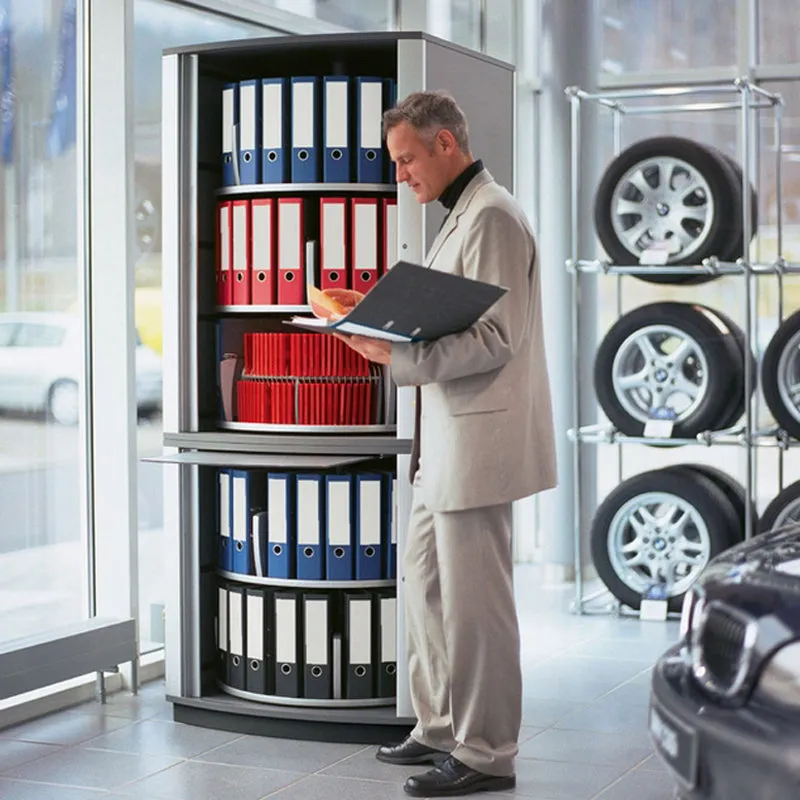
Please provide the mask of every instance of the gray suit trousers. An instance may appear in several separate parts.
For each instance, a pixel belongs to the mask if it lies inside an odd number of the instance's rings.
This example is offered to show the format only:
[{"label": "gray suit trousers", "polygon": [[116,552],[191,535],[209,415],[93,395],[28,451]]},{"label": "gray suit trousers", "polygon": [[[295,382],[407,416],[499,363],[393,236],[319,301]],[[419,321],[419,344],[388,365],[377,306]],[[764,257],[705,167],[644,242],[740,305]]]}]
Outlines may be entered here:
[{"label": "gray suit trousers", "polygon": [[490,775],[513,775],[521,719],[522,689],[519,629],[513,591],[511,535],[512,504],[434,514],[422,504],[419,472],[416,477],[404,559],[406,625],[411,699],[418,722],[410,735],[418,742],[448,752],[471,768]]}]

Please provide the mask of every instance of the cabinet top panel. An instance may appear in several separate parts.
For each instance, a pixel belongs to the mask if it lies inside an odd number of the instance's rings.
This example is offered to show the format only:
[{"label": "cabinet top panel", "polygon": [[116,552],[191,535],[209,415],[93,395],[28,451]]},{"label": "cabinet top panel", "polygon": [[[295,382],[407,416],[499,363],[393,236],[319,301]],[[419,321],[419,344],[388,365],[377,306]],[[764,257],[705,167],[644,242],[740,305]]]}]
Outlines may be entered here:
[{"label": "cabinet top panel", "polygon": [[399,40],[423,40],[514,71],[514,67],[508,63],[420,31],[393,31],[386,32],[321,34],[311,35],[271,36],[232,41],[208,43],[170,48],[163,51],[163,55],[197,55],[202,57],[205,66],[224,69],[235,67],[237,61],[270,54],[301,55],[306,52],[335,49],[342,55],[353,55],[363,51],[373,51],[396,52],[396,45]]}]

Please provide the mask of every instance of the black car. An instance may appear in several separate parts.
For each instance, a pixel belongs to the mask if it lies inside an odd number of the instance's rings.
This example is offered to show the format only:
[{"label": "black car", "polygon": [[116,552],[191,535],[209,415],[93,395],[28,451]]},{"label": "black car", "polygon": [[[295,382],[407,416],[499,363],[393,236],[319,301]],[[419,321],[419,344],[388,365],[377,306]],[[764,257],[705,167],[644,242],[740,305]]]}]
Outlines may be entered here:
[{"label": "black car", "polygon": [[800,525],[795,524],[744,541],[714,558],[684,598],[681,625],[681,641],[662,656],[653,670],[649,725],[655,747],[675,778],[679,800],[785,800],[800,797]]}]

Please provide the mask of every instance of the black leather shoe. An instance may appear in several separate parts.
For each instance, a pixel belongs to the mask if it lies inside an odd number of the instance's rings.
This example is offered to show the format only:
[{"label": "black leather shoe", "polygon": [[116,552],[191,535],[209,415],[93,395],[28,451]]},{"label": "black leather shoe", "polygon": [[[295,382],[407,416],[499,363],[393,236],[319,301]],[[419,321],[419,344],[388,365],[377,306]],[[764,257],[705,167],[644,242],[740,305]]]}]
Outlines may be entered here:
[{"label": "black leather shoe", "polygon": [[409,735],[401,744],[392,746],[386,745],[381,745],[376,752],[376,758],[384,762],[397,765],[435,764],[447,757],[447,753],[423,745],[415,740]]},{"label": "black leather shoe", "polygon": [[516,788],[516,776],[493,776],[473,770],[450,755],[440,764],[426,773],[409,777],[403,787],[407,794],[416,797],[434,798],[465,795],[485,791],[506,791]]}]

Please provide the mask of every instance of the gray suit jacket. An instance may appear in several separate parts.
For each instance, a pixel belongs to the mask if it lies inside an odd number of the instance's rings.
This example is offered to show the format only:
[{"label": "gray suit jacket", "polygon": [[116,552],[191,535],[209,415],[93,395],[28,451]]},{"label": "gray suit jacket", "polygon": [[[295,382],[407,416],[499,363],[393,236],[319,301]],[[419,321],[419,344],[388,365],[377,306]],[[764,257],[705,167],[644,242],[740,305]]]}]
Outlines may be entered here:
[{"label": "gray suit jacket", "polygon": [[554,433],[542,327],[540,279],[534,238],[524,214],[510,194],[484,169],[468,184],[433,243],[425,263],[428,267],[508,287],[508,292],[469,330],[431,342],[393,344],[391,373],[399,386],[421,386],[421,430],[415,430],[415,446],[420,454],[423,500],[430,510],[440,512],[483,507],[509,502],[555,486],[556,476]]}]

